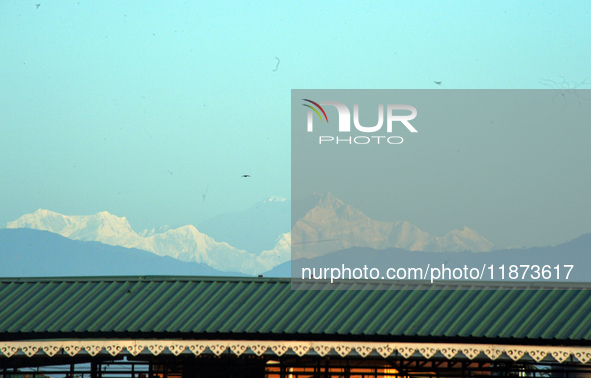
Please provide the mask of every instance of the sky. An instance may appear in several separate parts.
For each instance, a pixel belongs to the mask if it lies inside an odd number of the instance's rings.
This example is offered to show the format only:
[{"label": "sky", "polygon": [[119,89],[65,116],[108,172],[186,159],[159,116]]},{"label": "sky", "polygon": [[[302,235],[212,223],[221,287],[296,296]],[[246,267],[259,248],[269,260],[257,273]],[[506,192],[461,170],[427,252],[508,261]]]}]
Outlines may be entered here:
[{"label": "sky", "polygon": [[[476,231],[494,244],[496,248],[555,245],[590,232],[591,196],[591,152],[589,148],[591,137],[591,102],[591,89],[580,90],[561,96],[550,89],[508,90],[503,89],[463,90],[422,89],[414,90],[294,90],[292,105],[292,197],[304,198],[312,191],[323,193],[330,192],[337,198],[375,220],[386,222],[407,221],[434,236],[442,236],[453,230],[463,230],[465,226]],[[337,101],[348,107],[354,120],[356,106],[360,125],[367,127],[378,124],[377,108],[382,103],[383,124],[388,124],[386,117],[387,104],[406,104],[415,107],[416,117],[408,122],[417,133],[410,132],[401,122],[392,122],[390,133],[385,125],[371,133],[359,131],[351,120],[349,132],[339,132],[341,120],[335,107],[322,101]],[[303,99],[312,99],[323,104],[328,122],[324,122],[307,107],[302,107]],[[312,132],[307,131],[307,113],[312,115]],[[408,111],[393,111],[396,115],[410,114]]]},{"label": "sky", "polygon": [[[412,2],[252,2],[216,3],[181,1],[76,1],[60,2],[16,0],[0,2],[0,217],[0,225],[41,208],[69,215],[85,215],[105,211],[127,218],[135,230],[170,225],[197,224],[216,215],[243,210],[271,196],[291,197],[290,90],[294,89],[433,89],[440,80],[442,89],[590,89],[591,3],[582,1]],[[443,217],[426,232],[436,233],[457,228]],[[424,211],[409,215],[416,224],[429,215]],[[503,221],[503,214],[492,212],[491,225]],[[589,161],[583,154],[579,165],[589,172]],[[578,235],[565,235],[546,242],[562,242]],[[523,243],[537,243],[534,237],[525,238]]]}]

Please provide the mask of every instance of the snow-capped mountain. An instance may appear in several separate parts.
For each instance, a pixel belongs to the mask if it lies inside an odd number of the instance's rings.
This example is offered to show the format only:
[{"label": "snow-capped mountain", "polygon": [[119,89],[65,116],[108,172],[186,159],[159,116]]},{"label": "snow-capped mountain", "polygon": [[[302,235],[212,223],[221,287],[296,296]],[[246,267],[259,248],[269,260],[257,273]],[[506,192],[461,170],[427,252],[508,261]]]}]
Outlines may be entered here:
[{"label": "snow-capped mountain", "polygon": [[153,228],[149,230],[144,230],[138,233],[139,236],[144,237],[148,237],[157,234],[163,233],[173,228],[167,225],[166,225],[157,228]]},{"label": "snow-capped mountain", "polygon": [[75,240],[90,241],[99,241],[106,244],[124,246],[130,248],[137,248],[154,252],[146,241],[132,230],[130,225],[125,217],[118,217],[107,212],[100,212],[94,215],[80,216],[69,216],[46,210],[40,209],[31,214],[27,214],[12,222],[7,223],[3,228],[26,228],[49,231]]},{"label": "snow-capped mountain", "polygon": [[291,233],[285,233],[278,237],[275,245],[273,249],[264,251],[258,256],[257,255],[257,260],[261,267],[268,267],[264,270],[261,270],[262,273],[269,270],[276,266],[281,264],[291,259]]},{"label": "snow-capped mountain", "polygon": [[[306,205],[298,207],[291,212],[291,203],[284,198],[272,197],[242,212],[216,217],[197,228],[189,225],[173,229],[167,226],[137,233],[133,230],[125,217],[118,217],[107,212],[84,216],[69,216],[41,209],[6,224],[3,228],[26,228],[49,231],[72,239],[86,241],[98,241],[110,245],[141,249],[162,256],[169,256],[182,261],[202,263],[220,271],[259,274],[293,258],[322,256],[327,253],[354,247],[367,247],[380,250],[392,247],[414,251],[492,251],[493,244],[469,228],[452,231],[442,237],[432,236],[407,222],[383,222],[372,220],[360,211],[344,203],[329,193],[325,195],[314,195],[304,201]],[[300,217],[292,231],[288,233],[290,225],[290,212],[296,217]]]},{"label": "snow-capped mountain", "polygon": [[286,202],[287,200],[287,199],[283,197],[273,196],[267,199],[262,201],[263,203],[272,202]]},{"label": "snow-capped mountain", "polygon": [[33,213],[25,215],[14,221],[6,224],[4,228],[26,228],[49,231],[75,240],[92,241],[99,241],[109,245],[140,249],[154,253],[161,256],[169,256],[182,261],[204,263],[215,269],[223,271],[237,271],[247,274],[256,274],[271,269],[270,263],[280,264],[290,259],[289,251],[285,252],[285,248],[279,240],[279,248],[257,254],[235,248],[224,242],[217,242],[212,238],[200,232],[193,226],[189,225],[159,233],[155,230],[145,231],[138,235],[131,227],[125,217],[118,217],[107,212],[102,212],[88,216],[68,216],[46,210],[40,209]]},{"label": "snow-capped mountain", "polygon": [[317,257],[328,253],[353,247],[367,247],[380,250],[393,247],[414,251],[429,251],[434,252],[449,251],[471,251],[480,252],[492,250],[493,244],[474,231],[466,227],[462,230],[454,230],[442,237],[432,236],[407,222],[383,222],[372,220],[360,211],[344,203],[329,193],[323,196],[317,195],[318,199],[316,206],[306,213],[304,217],[297,221],[292,231],[293,246],[292,250],[293,258],[305,257],[310,258]]},{"label": "snow-capped mountain", "polygon": [[150,236],[145,239],[152,247],[155,253],[162,256],[170,256],[183,261],[204,263],[215,269],[223,271],[237,271],[247,274],[258,274],[290,259],[290,251],[285,249],[279,240],[275,249],[257,254],[235,248],[224,242],[217,242],[212,238],[200,232],[193,225],[189,225]]}]

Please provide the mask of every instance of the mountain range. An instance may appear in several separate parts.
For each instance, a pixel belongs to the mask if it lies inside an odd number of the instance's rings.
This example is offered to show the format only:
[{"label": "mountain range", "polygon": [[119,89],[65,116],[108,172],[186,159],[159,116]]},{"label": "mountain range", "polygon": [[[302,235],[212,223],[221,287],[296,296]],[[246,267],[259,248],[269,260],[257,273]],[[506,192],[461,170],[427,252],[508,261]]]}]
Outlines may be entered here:
[{"label": "mountain range", "polygon": [[[344,203],[329,193],[324,195],[315,194],[292,206],[290,201],[276,197],[263,201],[243,212],[219,216],[201,224],[197,228],[191,224],[173,229],[167,226],[152,230],[134,231],[125,217],[119,217],[104,211],[94,215],[70,216],[42,209],[23,216],[2,226],[8,229],[25,228],[52,232],[73,240],[99,242],[110,245],[137,249],[183,261],[203,264],[223,272],[238,272],[251,275],[260,274],[294,258],[310,258],[353,247],[365,247],[374,249],[399,248],[412,251],[490,251],[494,245],[472,229],[454,230],[441,237],[432,236],[407,222],[383,222],[372,220],[360,211]],[[297,216],[292,232],[290,232],[290,212],[292,217]]]},{"label": "mountain range", "polygon": [[[492,250],[493,244],[475,231],[465,227],[461,230],[454,230],[441,237],[433,236],[406,221],[390,222],[382,222],[370,219],[365,214],[340,200],[329,193],[325,195],[315,194],[311,198],[305,199],[305,203],[315,203],[314,207],[307,211],[300,211],[306,215],[296,221],[292,232],[292,259],[317,257],[332,252],[347,249],[353,247],[365,247],[380,250],[388,248],[398,248],[413,251],[440,252],[447,251],[463,251],[484,252]],[[297,211],[299,206],[297,204],[293,206]],[[304,209],[310,205],[301,205]]]},{"label": "mountain range", "polygon": [[153,253],[142,250],[108,245],[100,242],[72,240],[52,232],[22,228],[20,229],[0,229],[0,277],[29,277],[68,276],[129,276],[164,275],[209,276],[242,275],[241,273],[222,272],[200,263],[182,261],[166,256],[159,256]]},{"label": "mountain range", "polygon": [[[431,268],[441,269],[443,264],[452,271],[458,268],[463,271],[464,266],[483,271],[483,276],[472,282],[490,281],[491,271],[495,280],[501,279],[503,268],[505,273],[503,282],[519,282],[526,281],[542,283],[547,282],[591,282],[591,278],[588,273],[591,269],[591,232],[568,242],[554,246],[508,249],[477,253],[467,251],[459,252],[429,252],[411,253],[399,248],[390,248],[379,250],[363,247],[356,247],[324,254],[318,257],[296,259],[283,263],[264,273],[264,277],[287,277],[302,278],[302,268],[314,268],[317,275],[320,270],[345,266],[350,269],[367,267],[379,269],[382,275],[390,268],[400,269],[422,268],[424,272]],[[534,264],[541,273],[537,279]],[[511,269],[519,272],[510,276]],[[450,281],[449,273],[445,278]]]},{"label": "mountain range", "polygon": [[12,229],[17,228],[24,228],[49,231],[74,240],[87,241],[97,241],[108,245],[139,249],[153,253],[160,256],[168,256],[182,261],[202,263],[220,271],[232,271],[247,274],[253,274],[270,269],[275,266],[290,259],[289,249],[285,245],[289,243],[289,238],[281,234],[276,241],[276,248],[255,254],[235,248],[224,242],[217,242],[212,238],[200,232],[192,224],[173,229],[169,229],[161,233],[146,231],[139,234],[134,231],[125,217],[118,217],[107,212],[101,212],[94,215],[84,216],[69,216],[60,214],[47,210],[40,209],[31,214],[24,215],[15,221],[7,223],[4,228]]}]

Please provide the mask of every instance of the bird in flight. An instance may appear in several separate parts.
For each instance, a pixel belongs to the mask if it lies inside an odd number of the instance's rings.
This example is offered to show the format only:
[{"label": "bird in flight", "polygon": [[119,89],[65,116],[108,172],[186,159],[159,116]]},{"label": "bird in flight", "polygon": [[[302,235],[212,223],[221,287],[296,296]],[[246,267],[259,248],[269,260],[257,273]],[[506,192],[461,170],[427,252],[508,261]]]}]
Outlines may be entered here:
[{"label": "bird in flight", "polygon": [[243,178],[252,177],[250,175],[244,175],[240,176]]},{"label": "bird in flight", "polygon": [[39,8],[41,4],[35,4],[36,8],[38,9]]},{"label": "bird in flight", "polygon": [[209,183],[206,188],[206,190],[203,194],[202,192],[202,201],[205,202],[206,196],[208,191]]},{"label": "bird in flight", "polygon": [[434,83],[440,86],[441,86],[441,83],[443,82],[439,81],[434,81]]}]

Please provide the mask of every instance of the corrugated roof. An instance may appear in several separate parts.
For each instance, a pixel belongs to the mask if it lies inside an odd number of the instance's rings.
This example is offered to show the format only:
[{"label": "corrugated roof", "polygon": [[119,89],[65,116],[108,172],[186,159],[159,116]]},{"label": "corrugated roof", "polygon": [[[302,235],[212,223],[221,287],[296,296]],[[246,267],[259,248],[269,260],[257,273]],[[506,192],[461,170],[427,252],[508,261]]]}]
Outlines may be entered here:
[{"label": "corrugated roof", "polygon": [[369,290],[299,291],[291,290],[290,279],[199,277],[115,277],[98,278],[81,277],[75,278],[19,279],[0,279],[0,339],[8,340],[18,335],[29,338],[41,338],[47,335],[79,338],[127,334],[143,335],[147,338],[159,336],[192,337],[247,336],[292,338],[311,337],[403,340],[414,339],[450,342],[455,339],[470,342],[513,340],[559,344],[568,341],[584,344],[591,339],[591,290]]}]

